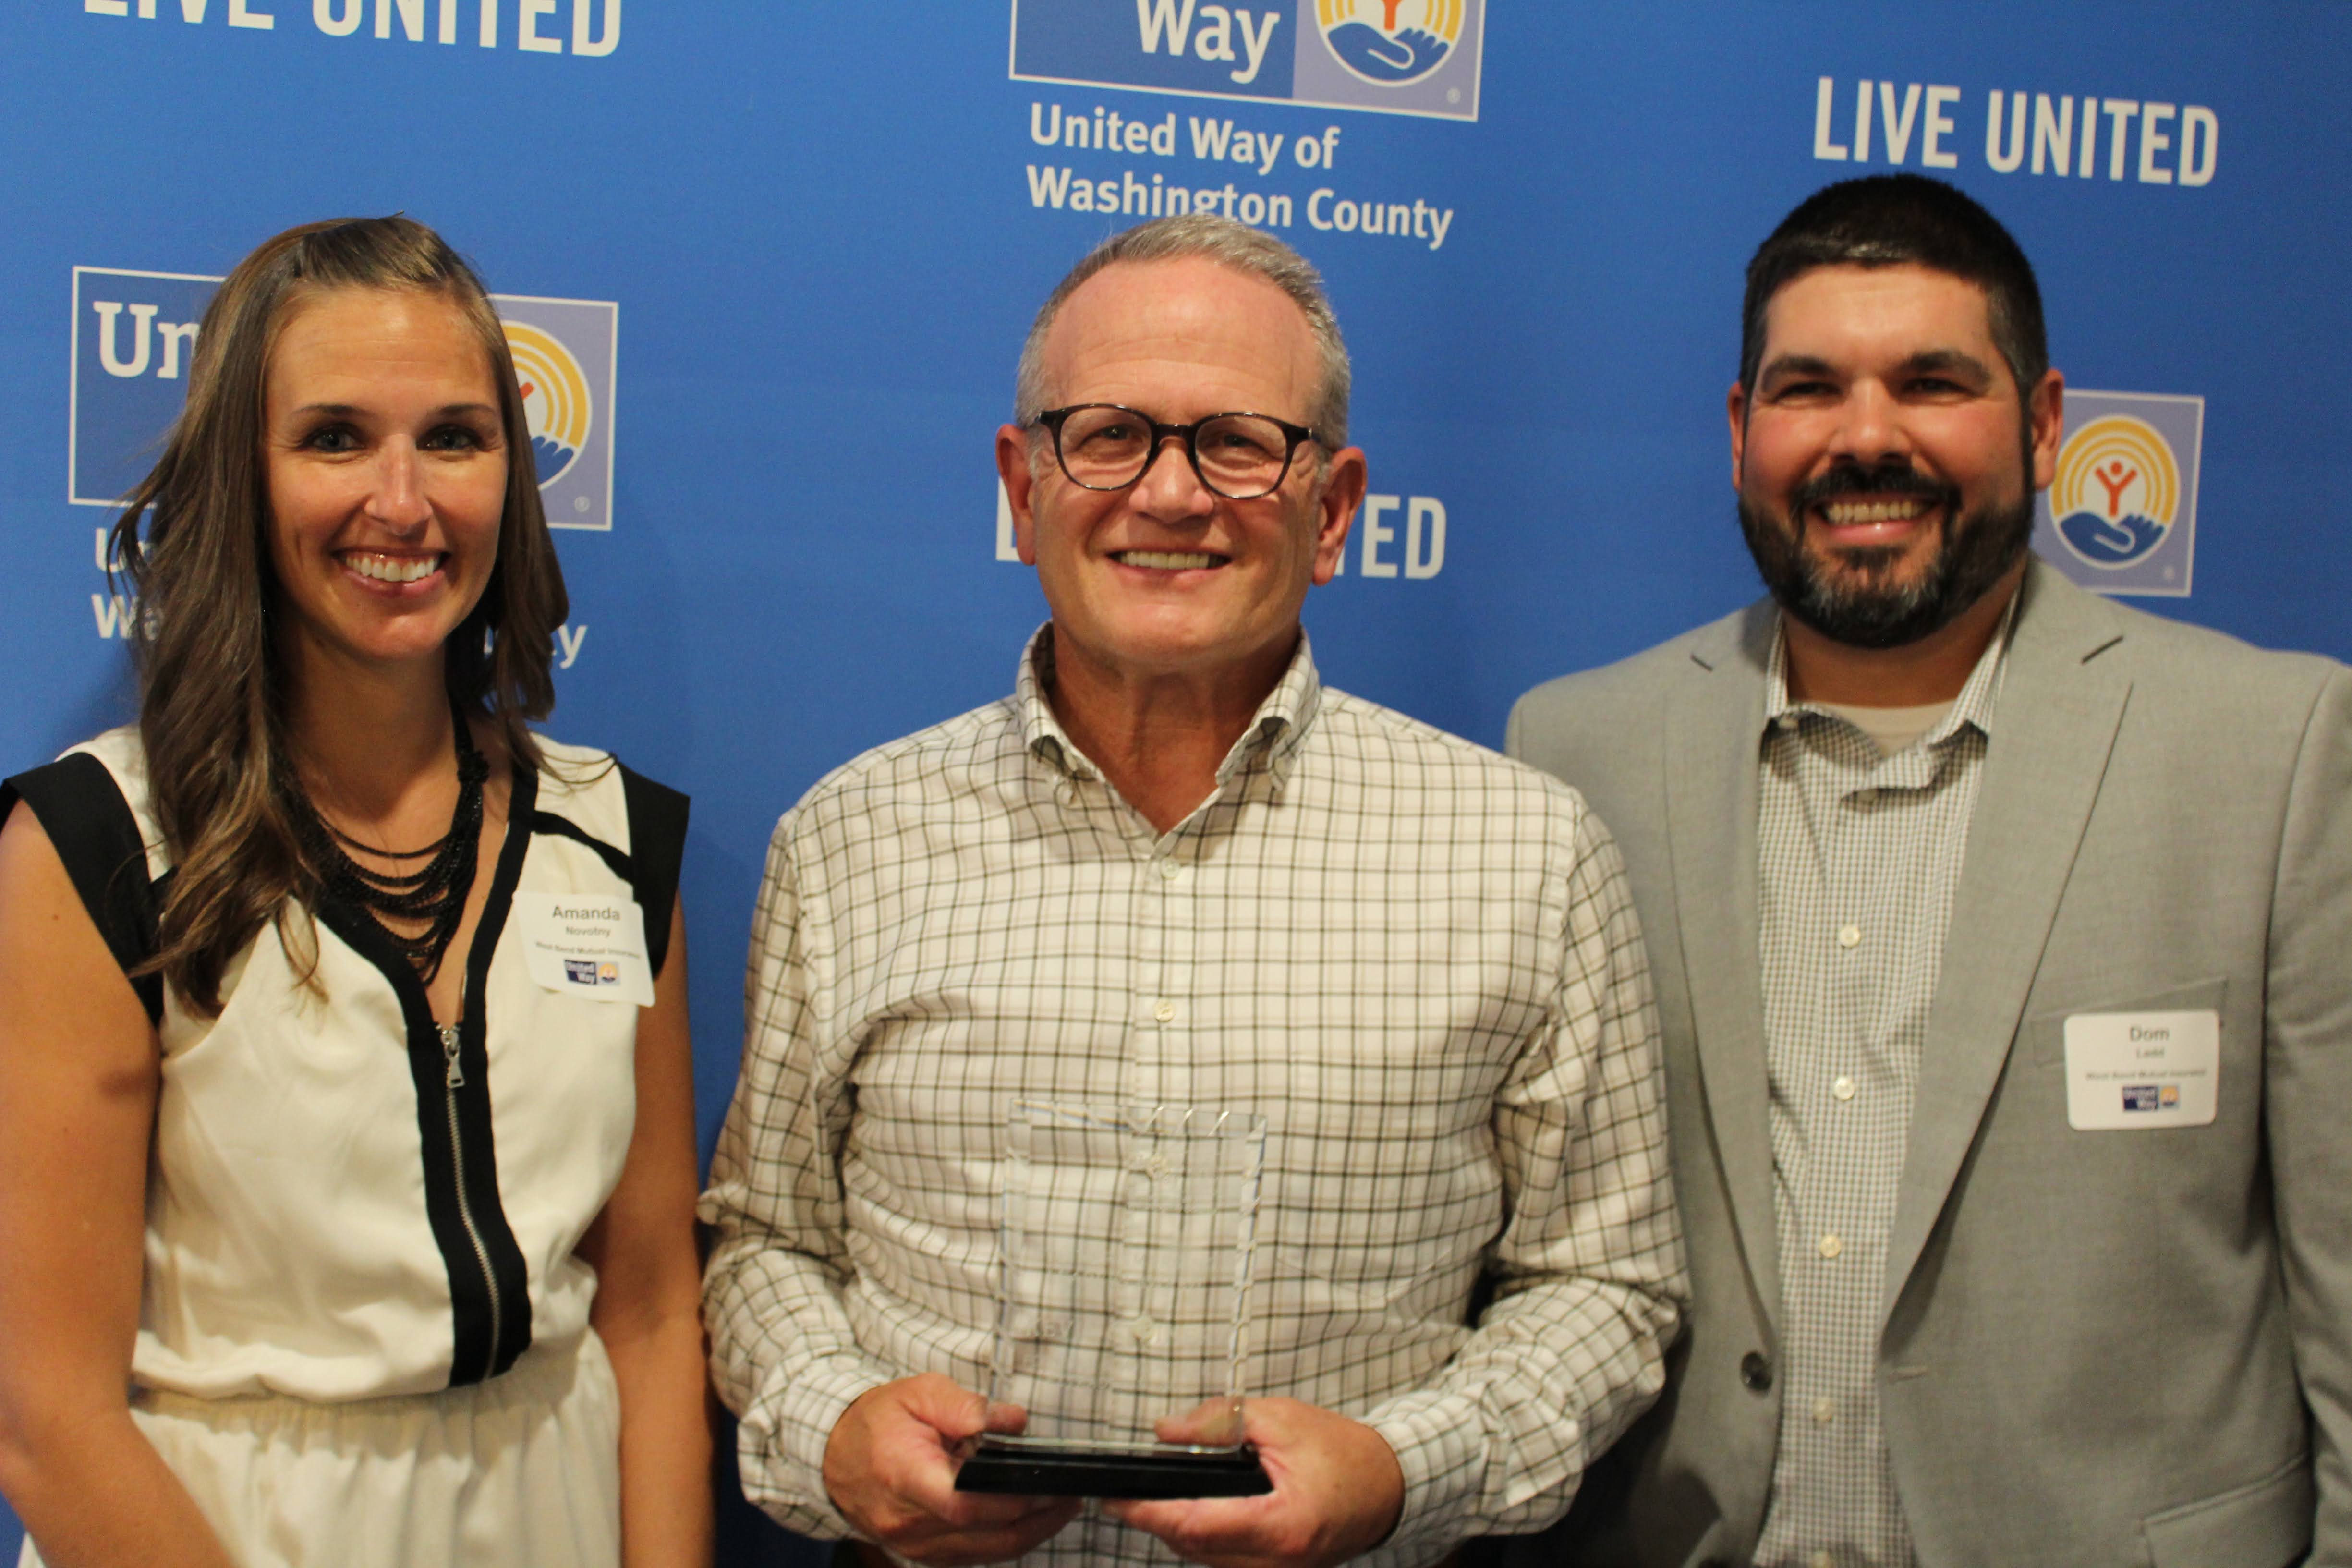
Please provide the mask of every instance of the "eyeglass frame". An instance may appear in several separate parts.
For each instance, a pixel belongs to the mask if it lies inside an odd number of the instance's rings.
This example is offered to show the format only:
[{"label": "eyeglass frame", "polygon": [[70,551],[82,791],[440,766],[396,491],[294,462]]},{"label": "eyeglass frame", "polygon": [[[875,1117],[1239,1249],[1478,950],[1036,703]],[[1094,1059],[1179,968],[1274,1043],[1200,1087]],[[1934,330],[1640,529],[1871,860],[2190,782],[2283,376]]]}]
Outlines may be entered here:
[{"label": "eyeglass frame", "polygon": [[[1139,483],[1158,459],[1169,437],[1181,437],[1189,463],[1202,487],[1223,499],[1242,500],[1260,499],[1276,491],[1285,482],[1299,446],[1309,441],[1328,447],[1328,444],[1315,429],[1254,410],[1225,410],[1184,425],[1158,422],[1142,410],[1110,403],[1087,403],[1040,411],[1028,424],[1050,432],[1057,466],[1071,483],[1096,493],[1116,493]],[[1198,432],[1205,426],[1233,416],[1262,419],[1279,428],[1287,443],[1281,469],[1265,489],[1244,496],[1234,496],[1209,480],[1201,465],[1197,447]],[[1062,426],[1072,415],[1091,408],[1109,409],[1131,416],[1150,428],[1150,452],[1134,476],[1118,486],[1096,486],[1078,479],[1070,470],[1062,448]]]}]

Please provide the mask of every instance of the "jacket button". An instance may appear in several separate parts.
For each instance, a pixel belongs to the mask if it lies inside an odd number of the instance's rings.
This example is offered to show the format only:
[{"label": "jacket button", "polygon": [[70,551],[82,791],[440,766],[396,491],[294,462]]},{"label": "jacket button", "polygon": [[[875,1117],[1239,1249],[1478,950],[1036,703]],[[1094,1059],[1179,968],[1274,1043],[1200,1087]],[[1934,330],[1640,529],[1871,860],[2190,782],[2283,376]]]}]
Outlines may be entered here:
[{"label": "jacket button", "polygon": [[1772,1384],[1772,1370],[1769,1363],[1762,1353],[1751,1351],[1742,1358],[1739,1366],[1739,1379],[1747,1388],[1759,1393],[1769,1391]]}]

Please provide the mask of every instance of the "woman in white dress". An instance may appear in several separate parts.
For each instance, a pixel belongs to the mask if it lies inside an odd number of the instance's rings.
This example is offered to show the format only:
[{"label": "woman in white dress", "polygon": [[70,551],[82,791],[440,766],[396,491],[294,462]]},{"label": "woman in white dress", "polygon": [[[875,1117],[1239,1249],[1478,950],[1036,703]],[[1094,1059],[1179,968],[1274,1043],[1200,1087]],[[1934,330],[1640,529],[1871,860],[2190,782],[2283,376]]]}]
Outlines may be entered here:
[{"label": "woman in white dress", "polygon": [[709,1446],[692,1216],[696,1173],[682,928],[676,897],[687,802],[601,752],[554,743],[524,727],[552,706],[549,653],[567,604],[535,483],[522,390],[482,284],[429,228],[392,217],[305,226],[265,243],[225,282],[203,320],[184,414],[115,531],[142,606],[140,720],[0,784],[0,1487],[29,1531],[25,1562],[81,1565],[688,1565],[709,1559]]}]

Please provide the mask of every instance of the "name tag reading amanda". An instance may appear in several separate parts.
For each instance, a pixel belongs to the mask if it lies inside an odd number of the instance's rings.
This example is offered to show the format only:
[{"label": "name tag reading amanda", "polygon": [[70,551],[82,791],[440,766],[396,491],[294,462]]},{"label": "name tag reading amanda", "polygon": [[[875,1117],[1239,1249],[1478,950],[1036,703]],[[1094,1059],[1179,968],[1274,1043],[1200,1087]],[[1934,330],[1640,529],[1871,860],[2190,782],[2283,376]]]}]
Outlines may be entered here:
[{"label": "name tag reading amanda", "polygon": [[519,891],[514,898],[529,973],[535,983],[550,991],[591,1000],[650,1006],[655,1000],[652,967],[647,954],[642,911],[637,902],[620,896]]},{"label": "name tag reading amanda", "polygon": [[2214,1121],[2217,1108],[2220,1046],[2218,1013],[2212,1010],[2077,1015],[2065,1019],[2064,1033],[2070,1126],[2080,1131],[2111,1131],[2209,1125]]}]

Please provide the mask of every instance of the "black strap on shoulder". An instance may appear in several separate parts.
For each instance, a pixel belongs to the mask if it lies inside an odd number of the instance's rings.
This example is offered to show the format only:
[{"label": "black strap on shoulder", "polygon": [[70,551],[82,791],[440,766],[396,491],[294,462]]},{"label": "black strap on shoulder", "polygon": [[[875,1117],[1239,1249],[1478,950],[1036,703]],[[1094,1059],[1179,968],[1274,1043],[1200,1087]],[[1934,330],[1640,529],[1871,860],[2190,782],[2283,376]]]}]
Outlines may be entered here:
[{"label": "black strap on shoulder", "polygon": [[649,962],[657,976],[665,964],[671,926],[671,913],[679,883],[690,805],[688,795],[646,778],[616,763],[621,773],[631,835],[634,882],[638,902],[645,914]]},{"label": "black strap on shoulder", "polygon": [[[160,898],[148,872],[145,846],[135,816],[106,765],[89,752],[74,752],[50,764],[0,781],[0,822],[20,798],[31,808],[55,848],[90,917],[125,975],[156,952]],[[149,973],[130,979],[152,1022],[161,1022],[163,997],[162,976]]]},{"label": "black strap on shoulder", "polygon": [[671,924],[670,916],[679,880],[690,802],[687,795],[640,775],[615,761],[622,780],[632,848],[626,855],[558,814],[541,810],[531,814],[530,831],[566,837],[597,852],[614,875],[629,882],[644,916],[649,963],[657,977],[665,965]]}]

